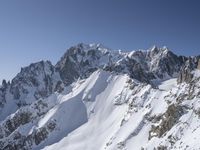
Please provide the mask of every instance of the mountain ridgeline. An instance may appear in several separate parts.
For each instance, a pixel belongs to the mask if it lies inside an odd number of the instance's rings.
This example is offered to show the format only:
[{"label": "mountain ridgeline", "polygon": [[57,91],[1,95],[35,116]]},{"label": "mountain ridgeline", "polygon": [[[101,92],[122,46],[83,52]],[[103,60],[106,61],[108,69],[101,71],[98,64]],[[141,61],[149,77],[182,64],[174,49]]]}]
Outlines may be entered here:
[{"label": "mountain ridgeline", "polygon": [[146,51],[142,50],[135,51],[129,52],[113,51],[109,49],[105,48],[99,44],[93,44],[87,45],[82,43],[68,49],[61,59],[56,65],[52,65],[50,61],[41,61],[36,63],[32,63],[30,66],[22,68],[20,72],[12,81],[7,83],[5,80],[3,80],[1,89],[1,103],[5,102],[6,91],[10,92],[13,96],[13,100],[14,99],[20,102],[18,103],[27,104],[19,100],[20,98],[23,100],[27,97],[29,93],[28,88],[31,88],[31,92],[35,91],[32,96],[37,100],[48,96],[54,92],[59,91],[61,92],[63,88],[62,86],[71,84],[76,80],[80,78],[87,78],[90,74],[99,69],[101,69],[112,72],[120,73],[124,73],[128,74],[131,78],[136,79],[141,82],[153,84],[151,80],[158,79],[166,79],[172,77],[178,77],[178,82],[190,81],[190,72],[196,68],[200,68],[200,56],[191,57],[179,56],[175,55],[172,51],[169,51],[167,47],[159,48],[155,46],[151,49]]},{"label": "mountain ridgeline", "polygon": [[[200,55],[191,57],[182,56],[178,56],[171,51],[166,47],[160,48],[155,46],[150,49],[127,52],[111,50],[99,44],[82,44],[82,43],[68,49],[55,66],[49,61],[42,61],[30,64],[29,66],[22,68],[20,72],[9,82],[3,80],[0,89],[0,149],[40,149],[58,142],[69,134],[83,125],[90,123],[90,115],[94,114],[95,110],[92,105],[96,105],[95,99],[109,88],[109,85],[103,88],[104,84],[113,82],[112,88],[114,88],[118,78],[128,85],[123,88],[129,87],[128,91],[132,93],[132,97],[126,97],[128,92],[124,94],[124,101],[116,99],[117,93],[113,92],[114,99],[113,107],[121,107],[117,105],[127,105],[126,111],[122,111],[121,115],[119,128],[129,121],[126,116],[132,116],[144,108],[146,102],[141,103],[140,97],[143,97],[143,101],[147,100],[151,92],[159,91],[163,92],[167,89],[160,89],[160,83],[171,79],[176,79],[177,86],[184,86],[185,89],[189,88],[189,95],[186,90],[181,94],[174,93],[174,101],[167,99],[167,91],[162,99],[167,102],[165,109],[157,114],[152,115],[149,107],[149,112],[145,114],[137,129],[120,142],[114,141],[121,136],[116,133],[123,129],[114,130],[115,134],[109,135],[110,139],[101,143],[102,149],[124,149],[131,145],[127,141],[133,137],[136,137],[145,124],[149,124],[147,141],[151,141],[156,137],[161,138],[176,125],[181,116],[189,111],[188,106],[182,105],[183,98],[193,99],[199,95],[200,91],[195,91],[198,86],[199,79],[195,70],[200,70]],[[161,149],[176,149],[175,145],[177,141],[169,144],[162,141],[154,148]],[[88,95],[84,97],[84,91],[74,96],[70,97],[69,95],[78,92],[79,86],[85,86],[84,90]],[[95,78],[94,74],[102,80],[98,83],[97,81],[92,85],[89,82],[85,85],[90,78]],[[62,116],[62,111],[66,111],[73,116],[68,116],[69,122],[61,118],[67,116]],[[92,92],[86,91],[91,86],[97,89]],[[152,149],[148,145],[144,145],[145,149]],[[199,109],[192,110],[199,115]],[[63,95],[68,101],[61,100]],[[53,117],[49,114],[52,110],[54,113]],[[136,95],[143,90],[144,94]],[[79,148],[85,149],[81,143]],[[127,81],[122,80],[122,75]],[[149,106],[151,102],[149,102],[145,109]],[[113,76],[117,76],[115,81]],[[102,96],[102,100],[107,99]],[[138,149],[143,147],[141,144]],[[173,137],[171,133],[170,140]],[[137,112],[133,108],[137,108]],[[160,121],[160,125],[156,126]],[[74,117],[72,112],[75,112]]]}]

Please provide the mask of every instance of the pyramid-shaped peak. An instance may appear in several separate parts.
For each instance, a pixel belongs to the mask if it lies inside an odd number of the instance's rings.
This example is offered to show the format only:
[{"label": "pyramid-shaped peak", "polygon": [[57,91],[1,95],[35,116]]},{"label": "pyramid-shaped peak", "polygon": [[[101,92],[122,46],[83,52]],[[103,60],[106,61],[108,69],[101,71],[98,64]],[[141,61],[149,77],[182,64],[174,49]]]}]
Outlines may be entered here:
[{"label": "pyramid-shaped peak", "polygon": [[169,54],[167,53],[171,52],[167,46],[159,47],[155,45],[153,46],[148,50],[151,54],[155,55],[156,54]]},{"label": "pyramid-shaped peak", "polygon": [[149,49],[152,51],[157,51],[159,48],[155,45],[154,45]]}]

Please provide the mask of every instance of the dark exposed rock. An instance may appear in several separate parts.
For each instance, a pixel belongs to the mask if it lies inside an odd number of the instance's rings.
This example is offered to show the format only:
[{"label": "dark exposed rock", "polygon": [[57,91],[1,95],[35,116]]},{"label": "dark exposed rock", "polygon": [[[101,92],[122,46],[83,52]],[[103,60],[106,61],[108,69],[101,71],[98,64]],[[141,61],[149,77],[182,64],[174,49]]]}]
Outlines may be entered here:
[{"label": "dark exposed rock", "polygon": [[139,81],[147,83],[151,83],[150,82],[151,79],[155,79],[155,76],[152,74],[147,72],[142,68],[141,64],[140,64],[133,60],[129,60],[128,64],[127,65],[129,69],[130,73],[130,76],[135,79],[139,80]]},{"label": "dark exposed rock", "polygon": [[64,62],[63,66],[59,66],[59,69],[57,65],[57,69],[60,73],[61,77],[65,82],[65,84],[69,84],[73,82],[73,81],[79,77],[79,69],[77,65],[73,62],[73,58],[69,56],[67,56],[64,61]]},{"label": "dark exposed rock", "polygon": [[18,112],[13,118],[9,119],[5,122],[5,124],[4,129],[5,127],[7,131],[6,132],[7,135],[6,136],[10,135],[11,133],[21,125],[23,125],[31,121],[32,118],[31,117],[32,114],[28,112]]},{"label": "dark exposed rock", "polygon": [[127,66],[129,66],[130,73],[131,77],[140,81],[152,84],[151,81],[151,80],[159,78],[162,79],[170,77],[176,76],[180,70],[181,67],[184,63],[186,59],[185,57],[181,56],[179,56],[179,57],[167,49],[166,47],[162,48],[153,47],[151,50],[146,52],[142,51],[137,51],[134,53],[132,55],[128,60]]},{"label": "dark exposed rock", "polygon": [[48,132],[46,128],[41,128],[43,129],[39,129],[39,131],[37,131],[34,135],[35,143],[36,145],[40,144],[43,140],[47,138]]},{"label": "dark exposed rock", "polygon": [[163,48],[157,55],[157,56],[159,58],[155,59],[157,57],[152,57],[151,59],[152,59],[156,62],[152,63],[150,71],[154,72],[158,77],[162,79],[162,78],[166,77],[164,75],[166,74],[170,76],[173,76],[174,74],[179,72],[181,65],[182,67],[182,62],[179,57],[170,51],[166,48]]},{"label": "dark exposed rock", "polygon": [[2,83],[2,88],[7,89],[7,88],[9,84],[5,81],[7,80],[3,80]]},{"label": "dark exposed rock", "polygon": [[54,91],[54,92],[58,91],[56,92],[60,93],[64,90],[64,86],[62,81],[58,81],[56,84]]},{"label": "dark exposed rock", "polygon": [[62,58],[61,59],[56,65],[56,70],[60,72],[60,75],[65,84],[68,85],[72,83],[75,80],[79,78],[84,78],[86,77],[101,67],[99,63],[99,59],[105,55],[108,56],[109,54],[104,52],[100,50],[99,49],[98,45],[91,47],[89,45],[85,45],[81,43],[76,46],[69,48]]},{"label": "dark exposed rock", "polygon": [[184,66],[182,67],[177,80],[178,83],[183,83],[184,82],[188,83],[192,80],[193,76],[192,73],[191,73],[194,68],[194,63],[192,59],[193,58],[189,58],[186,62]]},{"label": "dark exposed rock", "polygon": [[[0,139],[7,137],[8,137],[16,131],[18,127],[22,126],[28,123],[29,123],[35,119],[38,118],[46,113],[50,108],[49,109],[48,104],[41,100],[38,100],[38,101],[33,104],[32,104],[30,108],[21,108],[11,117],[9,117],[5,120],[4,120],[0,126]],[[51,130],[51,123],[49,127]],[[32,111],[33,109],[34,111],[34,112]]]},{"label": "dark exposed rock", "polygon": [[192,80],[193,76],[191,72],[192,70],[189,68],[182,68],[182,69],[177,80],[178,83],[183,83],[184,82],[188,83]]},{"label": "dark exposed rock", "polygon": [[197,69],[199,69],[200,71],[200,60],[199,58],[198,63]]},{"label": "dark exposed rock", "polygon": [[150,139],[155,136],[159,137],[159,138],[168,131],[177,123],[179,119],[184,113],[184,107],[182,106],[177,105],[173,104],[169,106],[166,112],[162,115],[161,119],[161,123],[157,126],[152,125],[152,127],[150,131],[149,132],[149,139]]},{"label": "dark exposed rock", "polygon": [[38,145],[45,140],[48,136],[48,134],[54,130],[56,126],[56,123],[54,122],[50,122],[45,126],[44,127],[37,129],[39,130],[34,130],[31,134],[27,135],[22,135],[21,133],[17,132],[13,133],[10,138],[6,141],[4,141],[0,140],[0,149],[13,150],[28,150],[33,148],[30,148],[34,145]]},{"label": "dark exposed rock", "polygon": [[155,149],[158,150],[167,150],[167,146],[160,145],[162,146],[159,146]]},{"label": "dark exposed rock", "polygon": [[181,93],[176,99],[177,102],[180,103],[184,100],[188,98],[188,94],[184,93]]},{"label": "dark exposed rock", "polygon": [[197,57],[190,57],[186,60],[184,64],[181,68],[177,81],[178,83],[182,83],[184,82],[188,83],[192,81],[193,76],[192,71],[197,68],[199,68],[200,64],[199,61],[200,63],[199,59],[200,61],[200,56],[195,56]]},{"label": "dark exposed rock", "polygon": [[[0,149],[4,149],[13,150],[11,149],[19,150],[23,149],[27,150],[32,148],[35,145],[37,145],[44,141],[48,136],[49,133],[54,131],[54,130],[56,126],[56,120],[51,120],[48,122],[42,127],[38,129],[34,129],[31,133],[32,134],[24,135],[17,130],[19,127],[23,127],[23,125],[27,124],[40,117],[40,116],[45,114],[50,108],[49,106],[48,108],[48,104],[41,100],[38,100],[38,101],[31,105],[31,107],[25,107],[28,109],[23,108],[19,109],[12,117],[8,117],[7,120],[3,121],[0,127]],[[34,110],[35,112],[31,111]]]},{"label": "dark exposed rock", "polygon": [[6,92],[10,85],[10,83],[7,83],[6,80],[3,80],[2,82],[2,86],[0,88],[0,107],[3,107],[3,105],[6,101]]}]

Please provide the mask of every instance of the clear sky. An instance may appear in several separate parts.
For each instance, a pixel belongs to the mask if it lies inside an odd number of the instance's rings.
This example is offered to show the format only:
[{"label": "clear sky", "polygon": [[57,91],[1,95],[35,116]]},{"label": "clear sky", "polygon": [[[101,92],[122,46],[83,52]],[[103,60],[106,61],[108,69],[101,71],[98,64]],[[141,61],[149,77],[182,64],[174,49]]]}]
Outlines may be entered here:
[{"label": "clear sky", "polygon": [[177,54],[188,55],[196,55],[200,54],[200,0],[0,0],[0,81],[4,78],[9,79],[13,78],[20,70],[21,66],[26,66],[32,62],[36,62],[43,59],[52,61],[54,65],[63,54],[67,48],[80,42],[91,43],[101,43],[106,46],[115,49],[133,50],[140,49],[146,49],[154,45],[162,46],[166,45]]}]

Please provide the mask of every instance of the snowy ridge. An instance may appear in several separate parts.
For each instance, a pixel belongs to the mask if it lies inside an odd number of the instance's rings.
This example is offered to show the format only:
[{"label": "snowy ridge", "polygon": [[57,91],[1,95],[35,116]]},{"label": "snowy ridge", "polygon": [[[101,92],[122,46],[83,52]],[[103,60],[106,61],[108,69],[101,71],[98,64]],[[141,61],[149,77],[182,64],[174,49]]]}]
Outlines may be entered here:
[{"label": "snowy ridge", "polygon": [[167,47],[159,48],[155,46],[146,51],[142,50],[129,52],[113,51],[100,44],[85,44],[81,43],[68,49],[61,59],[55,66],[48,61],[42,61],[31,65],[22,69],[20,73],[10,82],[3,81],[0,90],[0,149],[36,149],[34,150],[43,149],[49,150],[53,149],[88,150],[138,150],[145,149],[149,150],[154,149],[199,149],[200,145],[198,141],[200,130],[200,75],[199,71],[200,61],[200,56],[192,57],[176,56]]}]

